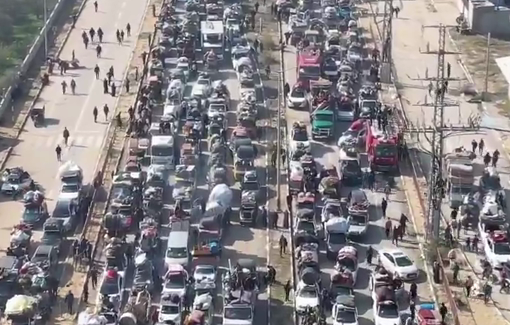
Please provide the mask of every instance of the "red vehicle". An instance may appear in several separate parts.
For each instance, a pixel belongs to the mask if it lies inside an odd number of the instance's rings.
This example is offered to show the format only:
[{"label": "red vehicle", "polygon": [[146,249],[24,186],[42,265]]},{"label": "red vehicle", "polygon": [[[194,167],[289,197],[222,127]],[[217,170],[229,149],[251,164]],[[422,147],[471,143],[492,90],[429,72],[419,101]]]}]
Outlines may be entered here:
[{"label": "red vehicle", "polygon": [[377,129],[375,125],[370,126],[367,120],[366,148],[366,150],[371,168],[380,171],[392,171],[396,169],[398,165],[398,154],[399,136],[397,135],[382,131]]},{"label": "red vehicle", "polygon": [[304,50],[298,54],[298,65],[297,63],[298,71],[298,81],[302,81],[307,85],[309,80],[319,80],[321,76],[321,63],[322,59],[319,50]]}]

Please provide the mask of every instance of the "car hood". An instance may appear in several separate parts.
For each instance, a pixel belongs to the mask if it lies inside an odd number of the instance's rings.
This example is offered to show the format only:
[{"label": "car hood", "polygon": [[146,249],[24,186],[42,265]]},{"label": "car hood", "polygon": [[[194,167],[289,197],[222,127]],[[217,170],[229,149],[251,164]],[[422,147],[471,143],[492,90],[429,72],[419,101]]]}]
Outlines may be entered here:
[{"label": "car hood", "polygon": [[330,121],[314,120],[312,125],[316,128],[329,128],[333,126],[333,122]]},{"label": "car hood", "polygon": [[180,320],[180,315],[178,314],[167,314],[159,313],[159,321],[162,322],[171,321],[175,323],[178,323],[179,318]]},{"label": "car hood", "polygon": [[302,98],[294,97],[289,96],[289,101],[291,101],[293,103],[301,103],[305,102],[306,98]]},{"label": "car hood", "polygon": [[351,234],[357,234],[364,233],[366,231],[367,227],[367,225],[352,225],[352,223],[349,227],[349,229],[348,233]]},{"label": "car hood", "polygon": [[303,309],[306,307],[311,307],[313,308],[319,305],[319,300],[316,296],[316,298],[307,298],[299,297],[299,296],[295,298],[296,304],[296,308],[299,309]]},{"label": "car hood", "polygon": [[400,267],[397,268],[398,272],[404,274],[417,273],[418,271],[417,267],[414,265],[410,265],[412,266]]}]

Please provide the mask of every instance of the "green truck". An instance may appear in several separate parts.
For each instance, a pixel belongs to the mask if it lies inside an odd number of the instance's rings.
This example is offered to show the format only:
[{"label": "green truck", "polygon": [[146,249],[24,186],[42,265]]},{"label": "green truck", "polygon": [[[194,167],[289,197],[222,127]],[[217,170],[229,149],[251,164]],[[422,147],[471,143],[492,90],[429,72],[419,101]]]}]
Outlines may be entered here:
[{"label": "green truck", "polygon": [[331,110],[327,107],[320,107],[311,113],[312,138],[315,140],[328,140],[334,137],[335,130],[335,124],[336,114]]}]

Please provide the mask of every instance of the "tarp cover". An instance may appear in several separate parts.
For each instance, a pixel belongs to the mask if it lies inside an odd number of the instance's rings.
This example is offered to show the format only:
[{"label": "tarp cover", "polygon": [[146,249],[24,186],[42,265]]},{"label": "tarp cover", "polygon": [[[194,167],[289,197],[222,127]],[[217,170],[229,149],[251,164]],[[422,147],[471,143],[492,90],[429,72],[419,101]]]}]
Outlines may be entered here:
[{"label": "tarp cover", "polygon": [[395,290],[390,286],[381,286],[379,287],[375,287],[375,292],[377,296],[378,301],[396,301],[396,299]]},{"label": "tarp cover", "polygon": [[205,230],[217,230],[218,226],[218,224],[216,216],[213,216],[209,217],[201,218],[199,228]]},{"label": "tarp cover", "polygon": [[346,246],[341,249],[340,250],[338,254],[339,257],[345,255],[350,255],[354,257],[357,257],[358,255],[357,249],[353,246]]},{"label": "tarp cover", "polygon": [[328,220],[325,225],[326,230],[330,233],[347,233],[349,229],[349,224],[348,219],[347,219],[343,217],[335,217]]},{"label": "tarp cover", "polygon": [[79,314],[78,319],[78,325],[103,325],[107,323],[107,319],[103,316],[92,313],[92,311],[88,309]]},{"label": "tarp cover", "polygon": [[314,268],[310,267],[305,267],[301,272],[301,279],[305,284],[309,285],[313,285],[319,281],[320,276]]},{"label": "tarp cover", "polygon": [[299,209],[297,213],[297,217],[300,219],[313,220],[315,214],[314,210],[310,209],[302,208],[304,209]]},{"label": "tarp cover", "polygon": [[6,302],[5,311],[5,315],[9,316],[11,315],[16,316],[33,313],[37,305],[37,299],[33,297],[25,295],[16,295],[11,298]]},{"label": "tarp cover", "polygon": [[222,206],[226,207],[230,207],[231,202],[233,197],[232,190],[225,184],[217,184],[211,191],[209,197],[209,202],[220,202]]}]

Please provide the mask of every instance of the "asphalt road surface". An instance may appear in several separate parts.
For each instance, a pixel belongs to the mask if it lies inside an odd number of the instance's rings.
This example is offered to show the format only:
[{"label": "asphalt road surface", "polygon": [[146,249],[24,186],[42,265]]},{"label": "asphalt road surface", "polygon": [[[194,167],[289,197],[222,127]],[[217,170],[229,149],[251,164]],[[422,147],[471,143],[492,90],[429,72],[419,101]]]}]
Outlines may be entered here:
[{"label": "asphalt road surface", "polygon": [[[437,29],[426,29],[422,32],[421,25],[436,25],[440,23],[452,25],[457,15],[451,12],[457,12],[454,3],[449,1],[432,3],[422,2],[404,2],[398,19],[393,20],[394,28],[393,55],[399,82],[402,86],[401,91],[405,111],[410,122],[421,127],[430,125],[433,118],[433,109],[429,107],[423,107],[415,104],[424,102],[426,97],[428,102],[433,102],[427,88],[429,82],[412,80],[419,77],[424,78],[427,69],[429,76],[435,75],[437,64],[437,56],[420,54],[420,48],[423,52],[428,42],[431,50],[437,50],[438,39],[439,35]],[[462,87],[468,83],[464,69],[458,63],[459,56],[449,55],[444,59],[451,64],[451,77],[461,79],[460,81],[450,81],[445,99],[449,103],[458,104],[458,107],[450,107],[445,109],[445,124],[455,126],[468,125],[468,119],[473,116],[481,116],[481,129],[477,132],[449,132],[444,145],[446,154],[461,146],[471,151],[471,141],[484,139],[485,145],[484,155],[488,150],[492,154],[496,149],[501,152],[497,167],[503,187],[508,187],[510,180],[508,173],[510,166],[508,154],[508,135],[499,130],[508,130],[508,118],[499,114],[496,108],[488,106],[468,103],[462,95]],[[494,306],[501,307],[501,312],[508,317],[506,307],[510,301],[507,294],[499,294],[499,285],[495,285],[493,292],[494,302],[485,305],[482,300],[473,298],[469,300],[470,311],[460,310],[462,324],[471,317],[476,323],[501,323],[503,319],[500,313]],[[483,170],[483,158],[479,154],[475,160],[475,166],[476,184]],[[430,160],[428,155],[422,153],[420,156],[425,176],[429,173]],[[429,150],[430,146],[424,137],[420,137],[415,145],[420,150]],[[482,254],[467,253],[470,264],[476,265]],[[474,276],[469,267],[465,266],[460,274],[461,279],[465,279],[469,273]],[[445,201],[443,207],[443,213],[447,218],[450,214],[449,201]],[[453,286],[453,290],[466,301],[466,298],[460,287]],[[467,236],[474,237],[474,232],[469,231],[466,237],[461,231],[461,242],[465,243]],[[453,52],[457,50],[447,39],[446,50]],[[379,8],[382,13],[383,3],[379,1]],[[504,190],[508,199],[508,191]]]},{"label": "asphalt road surface", "polygon": [[[64,60],[71,60],[73,50],[82,68],[69,70],[61,76],[57,65],[50,77],[50,85],[45,87],[36,105],[45,107],[45,126],[35,127],[31,121],[27,123],[6,165],[8,167],[21,166],[26,170],[45,193],[50,214],[58,196],[60,184],[57,173],[61,163],[56,160],[55,148],[58,144],[63,148],[62,161],[72,160],[83,169],[85,184],[92,180],[95,167],[102,148],[102,144],[108,124],[102,113],[102,107],[107,104],[113,113],[117,98],[103,92],[102,80],[109,68],[113,65],[118,95],[130,57],[134,49],[138,35],[136,35],[143,18],[147,1],[130,2],[126,1],[116,2],[105,1],[100,3],[98,12],[94,11],[93,2],[88,3],[76,22],[76,26],[65,45],[60,58]],[[8,247],[10,229],[19,221],[23,206],[17,201],[6,199],[0,203],[1,218],[0,247]],[[91,27],[95,29],[102,28],[104,35],[101,58],[96,57],[97,38],[85,49],[81,35],[83,31],[88,31]],[[125,29],[128,22],[131,26],[131,36],[126,38],[123,44],[119,45],[116,40],[116,29]],[[68,86],[73,78],[77,85],[75,95],[71,94],[71,88],[63,95],[61,83],[65,80]],[[66,126],[70,133],[68,146],[64,146],[62,133]],[[100,113],[98,123],[94,123],[92,111],[96,105]],[[93,69],[96,64],[101,68],[100,80],[96,80]]]},{"label": "asphalt road surface", "polygon": [[[359,268],[355,290],[356,294],[356,304],[360,318],[360,324],[370,324],[374,322],[371,297],[368,287],[369,276],[374,267],[366,264],[365,257],[365,249],[369,244],[377,251],[384,249],[395,248],[391,241],[386,239],[384,233],[384,220],[379,206],[384,195],[383,190],[389,178],[380,174],[377,179],[376,191],[364,190],[371,203],[370,212],[370,222],[367,233],[359,242],[353,242],[354,246],[358,248],[359,256]],[[399,243],[399,247],[414,261],[419,269],[423,270],[423,265],[415,236],[414,228],[408,210],[407,200],[399,177],[394,178],[395,185],[390,196],[387,216],[393,220],[394,225],[397,225],[401,214],[406,214],[410,221],[407,227],[408,236],[404,237],[404,241]],[[321,167],[334,166],[338,168],[339,155],[336,143],[340,134],[348,128],[350,123],[342,122],[337,122],[336,135],[332,141],[327,143],[312,141],[312,154]],[[287,81],[291,87],[296,81],[296,49],[291,46],[286,46],[285,55],[285,72]],[[289,133],[293,123],[299,121],[306,121],[309,137],[311,134],[309,113],[305,111],[300,111],[286,108],[286,119]],[[323,275],[323,283],[325,287],[329,286],[330,277],[334,270],[334,265],[332,261],[326,259],[325,252],[321,253],[320,259],[321,271]],[[419,302],[428,302],[432,300],[425,273],[421,271],[418,282]],[[401,311],[404,318],[406,314],[407,305],[401,305]],[[352,188],[343,189],[342,195],[346,196]],[[360,26],[365,26],[367,18],[361,18]],[[328,316],[328,323],[332,323],[332,319]],[[406,284],[406,290],[410,286]]]}]

